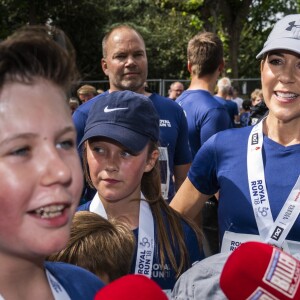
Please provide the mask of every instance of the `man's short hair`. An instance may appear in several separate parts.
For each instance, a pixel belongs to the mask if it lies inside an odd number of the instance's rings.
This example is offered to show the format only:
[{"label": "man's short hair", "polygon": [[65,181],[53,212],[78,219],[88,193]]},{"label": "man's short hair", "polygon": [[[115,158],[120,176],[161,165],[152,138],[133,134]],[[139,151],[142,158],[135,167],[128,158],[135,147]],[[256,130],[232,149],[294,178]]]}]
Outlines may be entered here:
[{"label": "man's short hair", "polygon": [[214,73],[222,62],[223,60],[223,46],[222,42],[219,37],[215,34],[211,32],[201,32],[196,35],[189,41],[187,51],[188,60],[191,66],[192,74],[200,77]]},{"label": "man's short hair", "polygon": [[133,27],[127,24],[120,24],[111,28],[105,35],[102,40],[102,52],[103,58],[106,58],[107,56],[107,52],[106,48],[107,42],[113,32],[120,29],[125,29],[130,30],[136,33],[143,42],[145,46],[145,42],[141,34]]},{"label": "man's short hair", "polygon": [[220,91],[220,92],[228,94],[231,91],[232,87],[230,79],[227,77],[223,77],[218,80],[217,85],[218,91]]},{"label": "man's short hair", "polygon": [[78,97],[81,94],[93,94],[94,96],[97,95],[97,91],[95,87],[91,85],[84,85],[80,87],[77,91]]},{"label": "man's short hair", "polygon": [[173,82],[170,86],[170,90],[171,90],[175,87],[173,86],[180,84],[184,89],[184,87],[183,83],[179,82],[180,81],[177,81]]}]

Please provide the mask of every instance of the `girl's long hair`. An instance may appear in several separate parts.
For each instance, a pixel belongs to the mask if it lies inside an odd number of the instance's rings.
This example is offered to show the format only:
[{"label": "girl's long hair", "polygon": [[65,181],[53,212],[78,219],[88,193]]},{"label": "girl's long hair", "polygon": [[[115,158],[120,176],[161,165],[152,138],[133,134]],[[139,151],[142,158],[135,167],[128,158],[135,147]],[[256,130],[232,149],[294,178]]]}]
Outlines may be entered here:
[{"label": "girl's long hair", "polygon": [[[161,181],[159,161],[158,159],[153,169],[149,172],[143,174],[141,185],[141,190],[150,205],[154,218],[157,224],[157,230],[159,245],[160,245],[159,250],[160,262],[163,268],[166,260],[166,255],[169,260],[173,269],[175,270],[177,279],[186,269],[190,268],[189,253],[185,241],[182,220],[186,222],[194,231],[197,237],[199,249],[201,249],[202,234],[198,226],[188,219],[181,215],[171,207],[169,205],[163,197],[161,191]],[[149,145],[149,157],[154,150],[158,149],[158,144],[151,141]],[[176,259],[175,250],[179,257],[177,261]]]},{"label": "girl's long hair", "polygon": [[[157,225],[157,229],[160,264],[165,272],[164,268],[167,257],[176,273],[177,278],[192,265],[189,259],[189,253],[185,241],[182,220],[186,222],[195,232],[198,242],[199,249],[201,249],[202,245],[201,241],[203,236],[199,227],[187,218],[181,215],[171,207],[162,196],[161,189],[161,181],[159,160],[157,160],[152,170],[144,173],[141,182],[141,191],[145,197],[149,204],[155,221]],[[86,143],[85,141],[83,151],[83,163],[84,173],[87,183],[94,188],[89,172],[86,150]],[[150,140],[149,145],[148,157],[149,159],[153,151],[158,149],[158,143],[151,141]],[[180,255],[176,261],[176,254]]]}]

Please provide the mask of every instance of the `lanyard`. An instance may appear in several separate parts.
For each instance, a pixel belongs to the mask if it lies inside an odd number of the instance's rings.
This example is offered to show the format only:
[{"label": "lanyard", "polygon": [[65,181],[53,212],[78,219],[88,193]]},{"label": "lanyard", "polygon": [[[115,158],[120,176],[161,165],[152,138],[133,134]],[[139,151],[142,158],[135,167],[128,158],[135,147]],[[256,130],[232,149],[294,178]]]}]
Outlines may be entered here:
[{"label": "lanyard", "polygon": [[101,216],[106,219],[108,219],[108,217],[105,210],[102,202],[99,197],[98,193],[96,193],[90,205],[90,206],[89,210]]},{"label": "lanyard", "polygon": [[[154,222],[152,213],[148,202],[143,200],[145,196],[141,195],[142,201],[140,201],[139,222],[139,229],[137,247],[137,254],[135,266],[135,274],[142,274],[150,278],[151,278],[153,262],[154,252]],[[90,207],[90,211],[98,214],[107,219],[108,219],[107,214],[105,210],[102,202],[97,192],[91,203]]]},{"label": "lanyard", "polygon": [[49,284],[51,288],[51,290],[55,300],[71,300],[69,296],[63,287],[50,272],[46,269],[46,273]]},{"label": "lanyard", "polygon": [[[63,287],[50,272],[46,269],[46,274],[52,293],[55,300],[71,300],[71,299]],[[0,300],[5,300],[1,294],[0,295]]]},{"label": "lanyard", "polygon": [[159,159],[161,174],[161,190],[163,198],[167,200],[168,198],[169,191],[170,185],[170,168],[169,163],[168,148],[166,147],[159,147],[159,151],[160,155],[159,154]]},{"label": "lanyard", "polygon": [[298,201],[300,197],[300,175],[295,184],[274,223],[268,195],[266,187],[264,168],[262,155],[263,137],[263,125],[264,119],[252,128],[248,141],[247,159],[248,181],[252,205],[259,233],[262,239],[267,242],[281,248],[288,234],[296,220],[300,212],[300,201]]}]

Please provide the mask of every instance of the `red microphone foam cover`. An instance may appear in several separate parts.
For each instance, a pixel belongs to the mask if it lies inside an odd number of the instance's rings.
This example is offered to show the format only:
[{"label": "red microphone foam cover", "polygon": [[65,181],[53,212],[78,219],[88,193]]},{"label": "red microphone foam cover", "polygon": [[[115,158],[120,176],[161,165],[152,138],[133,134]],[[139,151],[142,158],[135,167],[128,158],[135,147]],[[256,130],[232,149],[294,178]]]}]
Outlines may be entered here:
[{"label": "red microphone foam cover", "polygon": [[120,278],[115,280],[104,287],[96,293],[95,300],[130,300],[136,300],[140,299],[147,300],[168,300],[167,296],[162,290],[157,283],[150,279],[145,276],[136,274],[132,274],[130,275],[126,275]]},{"label": "red microphone foam cover", "polygon": [[282,300],[289,299],[300,299],[300,291],[299,287],[300,277],[300,261],[278,248],[272,246],[264,243],[256,242],[246,242],[239,246],[229,257],[224,266],[220,279],[220,285],[224,293],[229,300],[256,299],[278,299]]}]

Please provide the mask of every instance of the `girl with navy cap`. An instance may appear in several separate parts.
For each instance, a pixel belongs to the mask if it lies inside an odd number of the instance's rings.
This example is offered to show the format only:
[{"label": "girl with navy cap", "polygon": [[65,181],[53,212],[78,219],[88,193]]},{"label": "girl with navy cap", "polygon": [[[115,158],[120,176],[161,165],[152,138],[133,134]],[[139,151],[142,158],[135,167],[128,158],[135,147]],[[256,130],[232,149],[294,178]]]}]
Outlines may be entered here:
[{"label": "girl with navy cap", "polygon": [[202,248],[199,246],[200,234],[190,221],[182,217],[167,205],[161,194],[160,185],[160,175],[158,161],[159,117],[151,101],[146,96],[129,91],[111,92],[95,103],[89,114],[85,129],[85,133],[80,145],[83,146],[85,175],[90,185],[98,190],[93,200],[80,206],[78,210],[89,210],[97,213],[107,218],[113,217],[126,221],[136,236],[136,249],[132,267],[132,273],[143,274],[154,280],[168,293],[173,287],[178,276],[194,262],[203,258]]}]

